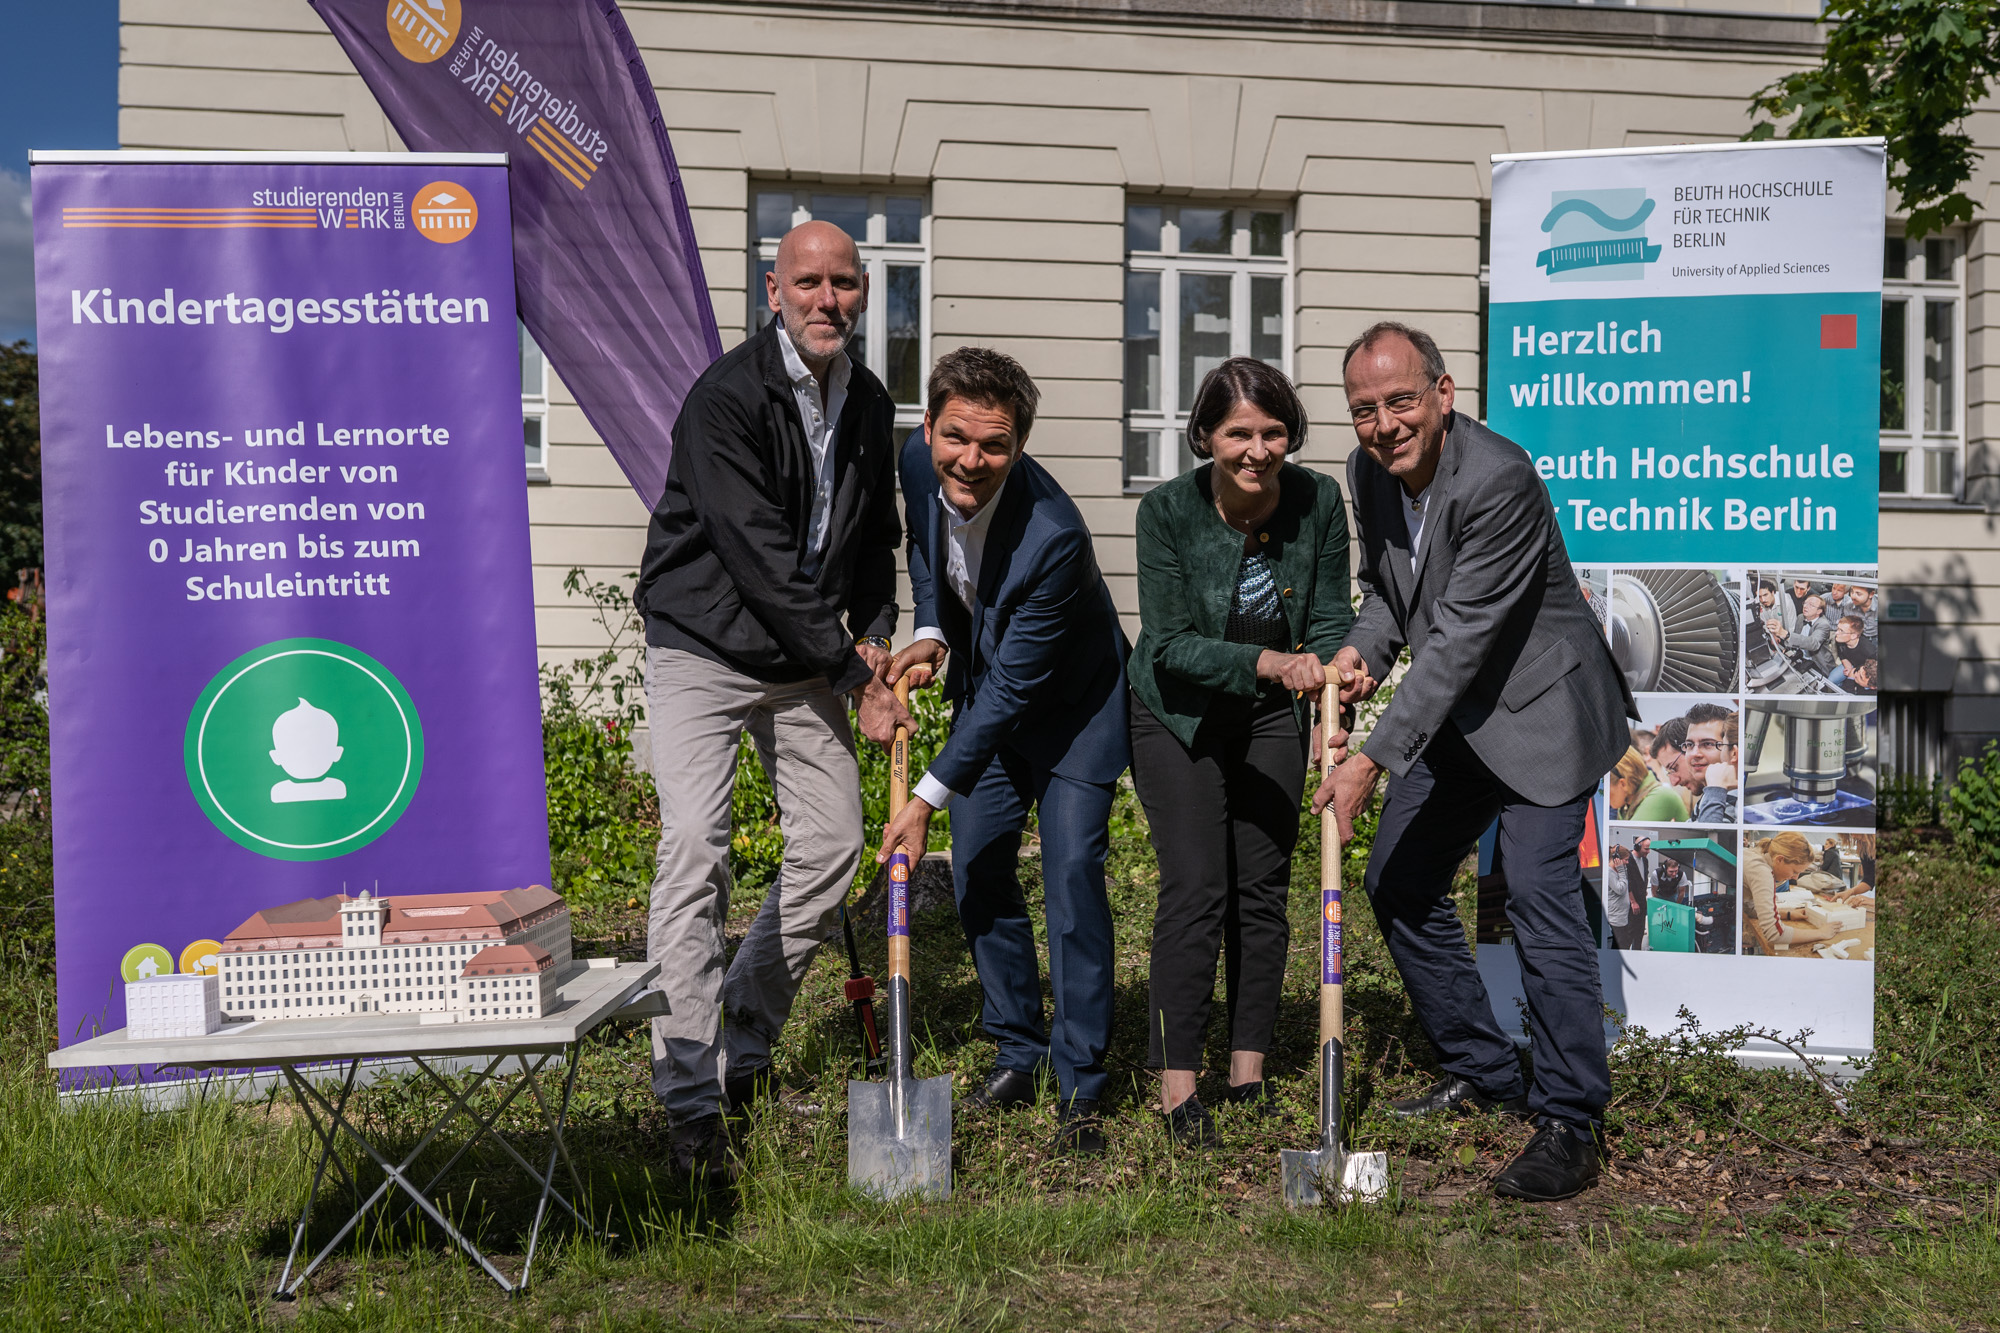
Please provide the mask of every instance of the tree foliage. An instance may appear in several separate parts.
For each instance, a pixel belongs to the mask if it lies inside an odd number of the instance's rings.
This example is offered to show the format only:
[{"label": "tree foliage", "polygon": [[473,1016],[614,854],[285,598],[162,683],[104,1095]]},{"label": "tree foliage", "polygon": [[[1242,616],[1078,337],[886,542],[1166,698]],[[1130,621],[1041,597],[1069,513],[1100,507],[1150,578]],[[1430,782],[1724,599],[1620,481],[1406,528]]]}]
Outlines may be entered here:
[{"label": "tree foliage", "polygon": [[25,341],[0,346],[0,577],[12,585],[12,572],[42,566],[42,508],[38,400],[38,358]]},{"label": "tree foliage", "polygon": [[1887,140],[1891,183],[1908,215],[1907,234],[1914,239],[1972,219],[1972,202],[1960,188],[1971,176],[1976,154],[1962,122],[2000,71],[2000,0],[1828,0],[1823,14],[1829,32],[1821,65],[1776,80],[1756,94],[1752,108],[1763,116],[1747,136],[1752,139],[1881,136]]}]

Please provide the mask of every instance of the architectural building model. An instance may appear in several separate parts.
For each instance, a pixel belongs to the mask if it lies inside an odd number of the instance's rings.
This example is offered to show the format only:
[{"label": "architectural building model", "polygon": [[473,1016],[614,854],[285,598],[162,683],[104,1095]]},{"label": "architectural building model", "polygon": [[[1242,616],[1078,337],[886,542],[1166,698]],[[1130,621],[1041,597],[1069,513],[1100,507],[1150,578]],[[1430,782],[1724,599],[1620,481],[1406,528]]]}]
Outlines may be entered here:
[{"label": "architectural building model", "polygon": [[1840,931],[1861,929],[1867,925],[1867,917],[1864,909],[1815,899],[1804,906],[1804,916],[1807,923],[1816,927],[1829,928]]},{"label": "architectural building model", "polygon": [[535,944],[491,946],[473,957],[463,975],[464,1001],[455,1011],[462,1021],[516,1021],[524,1017],[544,1017],[555,995],[557,975],[555,959],[548,951]]},{"label": "architectural building model", "polygon": [[222,1026],[218,979],[214,974],[168,974],[131,981],[126,984],[127,1038],[138,1040],[198,1036],[216,1032]]},{"label": "architectural building model", "polygon": [[221,1013],[228,1018],[266,1020],[330,1017],[362,1013],[413,1014],[428,1022],[515,1019],[545,1015],[571,959],[571,919],[565,900],[544,886],[500,891],[373,898],[369,893],[302,900],[258,912],[226,937],[220,955]]}]

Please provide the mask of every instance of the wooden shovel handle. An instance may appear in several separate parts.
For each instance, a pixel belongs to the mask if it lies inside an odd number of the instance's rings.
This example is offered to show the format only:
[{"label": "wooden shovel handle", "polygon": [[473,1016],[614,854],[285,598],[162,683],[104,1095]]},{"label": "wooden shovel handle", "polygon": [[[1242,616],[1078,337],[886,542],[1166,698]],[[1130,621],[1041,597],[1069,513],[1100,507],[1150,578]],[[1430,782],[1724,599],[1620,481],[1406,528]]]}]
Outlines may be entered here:
[{"label": "wooden shovel handle", "polygon": [[[907,805],[910,792],[909,769],[910,735],[907,727],[897,726],[890,751],[890,766],[889,817],[893,821]],[[909,939],[907,935],[892,934],[888,940],[888,976],[908,979],[911,975]],[[894,687],[895,698],[906,711],[909,701],[909,685],[906,678],[897,681]],[[913,875],[915,867],[910,865],[909,870]]]},{"label": "wooden shovel handle", "polygon": [[[897,726],[890,753],[890,776],[889,815],[892,820],[900,813],[908,801],[910,793],[909,767],[910,735],[908,728]],[[910,693],[908,681],[906,676],[895,683],[894,692],[897,701],[904,709],[908,709]]]},{"label": "wooden shovel handle", "polygon": [[[1331,805],[1322,813],[1322,922],[1323,973],[1320,1000],[1320,1044],[1341,1039],[1343,1024],[1341,970],[1337,962],[1329,967],[1325,956],[1330,950],[1334,959],[1339,959],[1341,895],[1341,851],[1337,819]],[[1335,767],[1332,756],[1339,719],[1338,670],[1333,671],[1324,687],[1321,701],[1322,779],[1331,775]]]}]

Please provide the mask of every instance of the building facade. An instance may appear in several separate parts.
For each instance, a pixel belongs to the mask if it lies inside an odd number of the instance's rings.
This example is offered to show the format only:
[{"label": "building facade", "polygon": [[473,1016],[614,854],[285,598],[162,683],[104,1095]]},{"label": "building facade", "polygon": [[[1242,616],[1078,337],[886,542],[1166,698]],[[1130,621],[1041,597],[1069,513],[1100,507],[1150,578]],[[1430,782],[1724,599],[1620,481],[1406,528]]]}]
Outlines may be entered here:
[{"label": "building facade", "polygon": [[[725,345],[761,326],[761,276],[784,229],[807,217],[833,220],[856,236],[871,273],[871,303],[859,350],[915,425],[924,371],[941,351],[978,341],[1021,358],[1045,392],[1031,448],[1080,502],[1128,628],[1137,629],[1132,530],[1138,496],[1191,463],[1180,432],[1194,384],[1221,357],[1252,354],[1283,366],[1300,384],[1314,427],[1301,462],[1337,471],[1352,446],[1339,385],[1341,349],[1369,322],[1389,315],[1429,328],[1445,350],[1465,409],[1480,412],[1491,153],[1729,141],[1745,133],[1755,90],[1817,58],[1816,6],[1796,0],[1741,0],[1730,10],[1375,0],[825,0],[807,5],[624,0],[675,145]],[[1905,243],[1892,210],[1885,266],[1881,595],[1884,763],[1906,773],[1931,773],[2000,732],[2000,342],[1994,341],[2000,112],[1989,102],[1967,124],[1986,156],[1969,188],[1976,220],[1945,236]],[[382,150],[401,146],[339,48],[303,0],[122,0],[121,142],[135,148]],[[647,513],[532,344],[523,340],[523,421],[542,652],[554,660],[595,650],[603,635],[591,609],[561,588],[572,566],[609,580],[637,568]]]}]

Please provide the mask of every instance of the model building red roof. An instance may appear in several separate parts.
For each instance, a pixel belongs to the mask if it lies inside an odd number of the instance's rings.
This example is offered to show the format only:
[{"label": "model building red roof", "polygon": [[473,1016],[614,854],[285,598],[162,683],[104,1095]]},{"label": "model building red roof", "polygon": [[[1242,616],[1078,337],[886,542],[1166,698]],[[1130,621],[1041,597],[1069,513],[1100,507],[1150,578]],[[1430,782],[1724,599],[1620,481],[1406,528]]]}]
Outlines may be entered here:
[{"label": "model building red roof", "polygon": [[500,975],[543,971],[553,964],[553,957],[547,950],[533,943],[493,946],[483,949],[468,961],[463,975]]},{"label": "model building red roof", "polygon": [[[383,895],[391,910],[382,934],[385,943],[392,937],[421,938],[467,932],[514,932],[524,921],[564,902],[560,896],[545,886],[535,885],[517,889],[437,894]],[[226,937],[225,946],[250,947],[275,938],[337,937],[341,935],[340,911],[356,898],[336,895],[295,901],[256,912]]]},{"label": "model building red roof", "polygon": [[545,887],[537,885],[525,888],[485,892],[421,895],[389,895],[390,917],[383,930],[384,937],[431,934],[462,930],[496,928],[505,933],[519,928],[523,921],[563,902],[560,895]]},{"label": "model building red roof", "polygon": [[344,899],[339,894],[322,898],[306,899],[263,910],[254,914],[226,937],[225,944],[253,945],[272,938],[297,938],[321,935],[338,936],[340,927],[339,912]]}]

